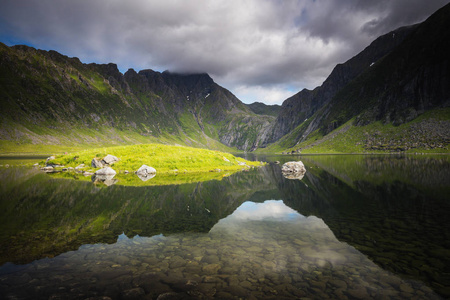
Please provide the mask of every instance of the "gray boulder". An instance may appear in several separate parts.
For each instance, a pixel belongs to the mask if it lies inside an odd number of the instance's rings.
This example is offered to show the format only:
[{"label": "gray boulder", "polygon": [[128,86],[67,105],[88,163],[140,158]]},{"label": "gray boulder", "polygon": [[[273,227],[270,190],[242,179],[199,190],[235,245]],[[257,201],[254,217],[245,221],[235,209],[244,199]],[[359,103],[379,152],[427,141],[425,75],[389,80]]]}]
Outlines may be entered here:
[{"label": "gray boulder", "polygon": [[304,165],[301,161],[292,161],[286,163],[282,165],[282,173],[285,178],[290,179],[302,179],[305,173],[306,173],[306,169]]},{"label": "gray boulder", "polygon": [[51,156],[47,158],[46,161],[46,166],[53,166],[51,167],[59,166],[59,164],[55,164],[51,162],[53,160],[57,158],[55,156]]},{"label": "gray boulder", "polygon": [[102,168],[104,167],[102,161],[102,159],[97,158],[93,158],[91,162],[91,167],[96,168]]},{"label": "gray boulder", "polygon": [[98,175],[115,175],[116,173],[116,171],[109,167],[106,167],[96,171],[95,174]]},{"label": "gray boulder", "polygon": [[109,154],[107,155],[103,158],[103,163],[106,164],[110,165],[115,162],[119,161],[119,159],[115,156]]},{"label": "gray boulder", "polygon": [[[53,166],[47,166],[40,169],[42,169],[42,170],[48,173],[54,172],[54,170]],[[8,167],[9,167],[9,165],[5,166]]]},{"label": "gray boulder", "polygon": [[96,168],[102,168],[110,165],[114,163],[115,162],[120,161],[118,160],[120,159],[115,156],[109,154],[102,158],[103,159],[97,158],[93,158],[91,162],[91,167]]}]

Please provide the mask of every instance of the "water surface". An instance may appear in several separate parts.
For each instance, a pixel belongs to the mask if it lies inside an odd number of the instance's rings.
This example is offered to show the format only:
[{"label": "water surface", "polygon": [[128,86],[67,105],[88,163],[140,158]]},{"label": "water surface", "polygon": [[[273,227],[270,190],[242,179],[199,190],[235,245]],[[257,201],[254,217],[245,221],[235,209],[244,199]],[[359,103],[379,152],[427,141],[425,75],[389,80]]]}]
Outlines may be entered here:
[{"label": "water surface", "polygon": [[316,299],[364,299],[369,298],[392,299],[439,299],[449,297],[450,219],[450,163],[447,156],[405,157],[383,156],[313,156],[291,157],[259,156],[266,161],[302,160],[308,171],[302,180],[290,180],[282,177],[279,164],[269,164],[265,167],[234,174],[221,180],[163,186],[142,186],[136,187],[113,185],[108,187],[84,181],[55,178],[36,170],[13,167],[0,169],[0,298],[21,299],[84,299],[103,296],[115,299],[211,299],[291,299],[306,297]]}]

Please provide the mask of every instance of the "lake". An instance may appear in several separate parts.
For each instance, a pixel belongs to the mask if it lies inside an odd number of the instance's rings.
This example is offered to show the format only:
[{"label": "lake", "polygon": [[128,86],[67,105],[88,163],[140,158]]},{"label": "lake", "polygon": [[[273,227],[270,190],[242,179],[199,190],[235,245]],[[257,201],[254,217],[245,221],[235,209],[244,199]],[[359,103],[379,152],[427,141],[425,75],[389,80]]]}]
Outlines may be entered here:
[{"label": "lake", "polygon": [[[246,155],[246,159],[256,159],[269,162],[266,166],[237,173],[215,180],[156,186],[128,186],[120,184],[120,179],[111,186],[80,180],[59,178],[36,169],[13,166],[19,164],[0,158],[0,299],[319,299],[445,299],[450,297],[450,156],[338,155],[282,156],[260,156]],[[283,178],[280,165],[290,160],[302,160],[308,170],[301,180]]]}]

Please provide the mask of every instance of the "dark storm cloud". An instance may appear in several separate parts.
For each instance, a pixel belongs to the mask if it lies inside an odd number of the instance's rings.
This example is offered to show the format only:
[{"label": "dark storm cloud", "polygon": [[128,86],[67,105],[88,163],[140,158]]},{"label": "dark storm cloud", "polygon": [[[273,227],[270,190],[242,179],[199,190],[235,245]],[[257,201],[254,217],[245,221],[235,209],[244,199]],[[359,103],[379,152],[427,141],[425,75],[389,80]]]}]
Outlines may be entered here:
[{"label": "dark storm cloud", "polygon": [[9,44],[21,41],[41,49],[54,49],[66,55],[79,57],[83,62],[117,63],[122,70],[132,67],[138,70],[146,68],[184,72],[207,72],[218,82],[237,94],[243,100],[251,101],[280,102],[303,87],[313,88],[320,85],[336,64],[345,61],[359,52],[378,36],[398,27],[419,22],[450,1],[396,0],[367,1],[359,0],[316,0],[283,1],[269,0],[235,0],[217,1],[195,0],[188,1],[180,0],[151,1],[145,0],[82,0],[78,1],[58,0],[2,0],[0,12],[0,40]]}]

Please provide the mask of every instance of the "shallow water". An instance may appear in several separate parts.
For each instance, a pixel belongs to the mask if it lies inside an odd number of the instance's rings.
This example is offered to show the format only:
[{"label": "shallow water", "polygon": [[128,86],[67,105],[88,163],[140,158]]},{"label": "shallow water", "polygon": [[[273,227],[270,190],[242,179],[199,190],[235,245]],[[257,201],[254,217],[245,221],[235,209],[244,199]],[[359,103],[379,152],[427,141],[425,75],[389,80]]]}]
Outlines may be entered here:
[{"label": "shallow water", "polygon": [[165,186],[132,187],[115,185],[102,187],[88,182],[54,178],[37,170],[10,167],[0,169],[0,299],[84,299],[103,296],[118,299],[293,299],[305,297],[316,299],[439,299],[449,297],[450,275],[450,233],[448,221],[450,217],[450,161],[446,156],[408,157],[378,156],[337,156],[267,157],[261,156],[257,158],[272,161],[303,160],[308,171],[302,181],[283,178],[278,164],[235,174],[220,180]]}]

